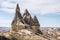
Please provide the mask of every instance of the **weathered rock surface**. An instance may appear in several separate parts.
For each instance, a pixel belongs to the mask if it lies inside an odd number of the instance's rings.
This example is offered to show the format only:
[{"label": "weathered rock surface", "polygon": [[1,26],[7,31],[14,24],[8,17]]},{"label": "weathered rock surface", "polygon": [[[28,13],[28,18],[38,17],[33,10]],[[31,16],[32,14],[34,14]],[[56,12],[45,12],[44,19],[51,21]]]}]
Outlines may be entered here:
[{"label": "weathered rock surface", "polygon": [[34,16],[33,21],[34,24],[32,25],[36,26],[40,26],[39,22],[36,16]]},{"label": "weathered rock surface", "polygon": [[25,28],[24,22],[25,23],[21,15],[19,5],[17,4],[15,16],[12,22],[11,27],[12,25],[12,30],[16,30],[14,31],[21,30],[19,29]]},{"label": "weathered rock surface", "polygon": [[43,34],[40,30],[40,25],[36,16],[34,16],[33,21],[33,25],[31,26],[32,28],[36,33]]},{"label": "weathered rock surface", "polygon": [[18,32],[12,32],[13,35],[12,36],[16,38],[18,39],[16,40],[49,40],[45,38],[41,35],[39,36],[33,33],[33,31],[25,29],[21,29],[23,30],[19,30]]},{"label": "weathered rock surface", "polygon": [[[24,38],[24,40],[26,39],[31,39],[34,38],[34,40],[35,40],[35,37],[36,37],[36,40],[39,39],[40,40],[40,34],[42,34],[42,33],[39,28],[40,28],[40,26],[38,21],[35,15],[33,20],[31,16],[27,9],[26,8],[24,13],[22,17],[21,13],[20,13],[20,8],[19,8],[19,5],[17,4],[17,7],[16,7],[16,13],[15,13],[15,16],[11,24],[12,27],[12,31],[11,32],[12,37],[17,38],[19,40]],[[42,37],[43,39],[46,39]],[[39,36],[38,35],[39,35]],[[37,36],[37,37],[36,36]],[[39,38],[38,38],[39,37]],[[42,40],[42,39],[41,40]]]},{"label": "weathered rock surface", "polygon": [[19,5],[17,4],[15,16],[12,22],[11,27],[12,25],[12,30],[17,31],[23,29],[29,29],[34,30],[32,31],[39,33],[37,32],[41,32],[40,29],[40,25],[38,21],[36,16],[34,16],[33,20],[30,14],[26,8],[25,11],[23,15],[23,18],[21,15]]},{"label": "weathered rock surface", "polygon": [[27,24],[31,26],[32,24],[32,18],[30,14],[26,8],[25,11],[23,15],[23,18],[26,23]]}]

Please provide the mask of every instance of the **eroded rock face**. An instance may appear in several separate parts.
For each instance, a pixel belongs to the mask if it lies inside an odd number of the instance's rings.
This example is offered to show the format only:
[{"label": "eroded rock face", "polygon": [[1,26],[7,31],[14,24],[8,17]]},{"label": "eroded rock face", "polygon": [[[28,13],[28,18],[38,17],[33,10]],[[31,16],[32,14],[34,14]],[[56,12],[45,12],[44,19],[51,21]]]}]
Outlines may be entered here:
[{"label": "eroded rock face", "polygon": [[32,25],[36,26],[40,26],[39,22],[36,16],[34,16],[33,21],[34,24]]},{"label": "eroded rock face", "polygon": [[36,16],[34,16],[33,21],[33,25],[31,26],[33,30],[37,31],[38,30],[40,29],[40,25],[38,21]]},{"label": "eroded rock face", "polygon": [[15,30],[16,31],[20,29],[25,28],[24,22],[25,23],[21,15],[19,5],[17,4],[15,16],[12,22],[11,27],[12,25],[12,30]]},{"label": "eroded rock face", "polygon": [[34,33],[33,31],[25,29],[21,29],[23,30],[19,30],[18,32],[13,32],[13,37],[17,38],[17,40],[49,40],[45,38],[41,35],[39,36],[35,34]]},{"label": "eroded rock face", "polygon": [[32,24],[32,18],[30,14],[26,8],[25,11],[23,15],[23,18],[26,23],[27,24],[31,26]]},{"label": "eroded rock face", "polygon": [[38,21],[36,16],[34,16],[33,20],[30,14],[26,8],[25,11],[23,15],[23,18],[20,12],[20,9],[18,4],[17,4],[15,16],[11,24],[12,28],[12,31],[14,31],[18,32],[18,30],[25,29],[30,29],[34,31],[35,33],[39,33],[40,31],[39,26],[40,28],[40,25]]},{"label": "eroded rock face", "polygon": [[39,34],[43,34],[40,30],[40,25],[36,16],[34,16],[33,21],[33,25],[31,26],[34,31]]}]

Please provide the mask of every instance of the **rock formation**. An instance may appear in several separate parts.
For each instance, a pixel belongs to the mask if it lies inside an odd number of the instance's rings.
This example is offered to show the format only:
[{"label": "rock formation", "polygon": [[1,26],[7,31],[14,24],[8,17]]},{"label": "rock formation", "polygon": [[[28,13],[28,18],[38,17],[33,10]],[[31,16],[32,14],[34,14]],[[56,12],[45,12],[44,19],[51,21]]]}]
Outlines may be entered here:
[{"label": "rock formation", "polygon": [[23,18],[26,23],[27,24],[31,26],[32,26],[32,18],[30,14],[26,8],[25,11],[23,15]]},{"label": "rock formation", "polygon": [[42,32],[40,30],[40,25],[38,20],[36,16],[34,16],[33,21],[33,25],[31,26],[33,30],[37,33],[42,34]]},{"label": "rock formation", "polygon": [[12,29],[13,31],[17,31],[17,32],[22,29],[26,29],[31,30],[35,33],[37,33],[42,34],[38,32],[41,32],[39,28],[40,28],[40,25],[38,21],[36,16],[34,16],[33,20],[30,14],[26,8],[25,11],[23,15],[23,18],[20,12],[20,9],[18,4],[17,4],[15,16],[12,22],[12,25],[11,23]]},{"label": "rock formation", "polygon": [[25,28],[24,25],[25,27],[24,23],[25,23],[21,15],[19,5],[17,4],[15,16],[12,22],[11,27],[12,25],[12,30],[15,30],[16,31],[20,29]]},{"label": "rock formation", "polygon": [[33,21],[34,24],[32,25],[36,26],[40,26],[39,22],[36,16],[34,16]]}]

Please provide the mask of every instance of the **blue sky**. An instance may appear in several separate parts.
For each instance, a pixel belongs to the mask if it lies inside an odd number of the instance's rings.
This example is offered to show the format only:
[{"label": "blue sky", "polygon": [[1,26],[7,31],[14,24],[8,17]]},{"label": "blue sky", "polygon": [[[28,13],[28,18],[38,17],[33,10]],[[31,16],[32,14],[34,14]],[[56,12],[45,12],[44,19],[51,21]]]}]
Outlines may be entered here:
[{"label": "blue sky", "polygon": [[28,10],[32,16],[32,18],[35,14],[36,15],[38,19],[41,26],[42,27],[47,27],[45,26],[50,27],[59,27],[60,25],[60,0],[0,0],[0,26],[5,27],[11,27],[11,23],[14,17],[15,13],[16,4],[18,3],[20,7],[21,13],[23,14],[25,9],[29,9]]}]

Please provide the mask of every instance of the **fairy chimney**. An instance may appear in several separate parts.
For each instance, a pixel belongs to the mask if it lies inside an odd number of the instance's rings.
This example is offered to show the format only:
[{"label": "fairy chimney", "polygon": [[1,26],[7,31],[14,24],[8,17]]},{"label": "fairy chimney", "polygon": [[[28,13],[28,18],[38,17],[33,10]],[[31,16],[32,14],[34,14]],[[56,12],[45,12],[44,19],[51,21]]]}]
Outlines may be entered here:
[{"label": "fairy chimney", "polygon": [[27,24],[31,26],[32,24],[32,18],[30,14],[26,8],[25,11],[23,15],[23,18],[26,23]]},{"label": "fairy chimney", "polygon": [[14,31],[21,29],[25,27],[23,27],[25,22],[24,21],[22,15],[21,16],[19,5],[17,3],[16,10],[15,16],[11,24],[12,28],[12,30],[16,30]]},{"label": "fairy chimney", "polygon": [[34,16],[33,21],[33,25],[30,27],[37,33],[42,34],[42,32],[40,30],[40,25],[38,20],[36,16]]},{"label": "fairy chimney", "polygon": [[36,16],[34,16],[33,20],[30,14],[26,8],[25,11],[23,15],[23,18],[20,11],[19,5],[17,3],[16,9],[15,16],[11,24],[12,28],[12,31],[17,31],[17,32],[22,29],[30,29],[37,33],[42,33],[40,30],[40,25],[38,20]]},{"label": "fairy chimney", "polygon": [[34,24],[32,25],[39,26],[40,26],[39,22],[36,16],[34,16],[33,21]]}]

